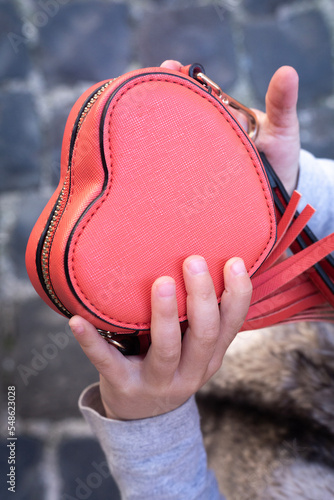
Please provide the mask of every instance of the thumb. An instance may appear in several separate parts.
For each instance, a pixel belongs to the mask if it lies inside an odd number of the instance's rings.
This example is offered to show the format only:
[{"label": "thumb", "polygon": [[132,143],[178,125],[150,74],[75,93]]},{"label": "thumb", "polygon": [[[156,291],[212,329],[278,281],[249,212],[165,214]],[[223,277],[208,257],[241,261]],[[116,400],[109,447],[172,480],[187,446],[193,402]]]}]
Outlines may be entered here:
[{"label": "thumb", "polygon": [[299,80],[297,72],[294,68],[287,66],[283,66],[276,71],[270,82],[266,96],[266,111],[268,120],[272,129],[272,132],[278,134],[289,135],[298,128],[297,108],[298,92],[298,84]]},{"label": "thumb", "polygon": [[80,345],[86,355],[99,372],[107,378],[115,375],[124,376],[124,357],[117,349],[106,342],[99,334],[93,325],[80,316],[73,316],[68,323],[74,336]]},{"label": "thumb", "polygon": [[291,194],[297,183],[300,146],[299,127],[297,112],[298,88],[298,73],[291,67],[287,66],[283,66],[276,71],[271,80],[268,89],[266,97],[266,113],[257,112],[260,125],[260,131],[255,143],[259,150],[264,152],[280,178],[289,194]]},{"label": "thumb", "polygon": [[182,66],[182,65],[179,61],[171,60],[166,60],[159,66],[161,67],[177,71],[180,71],[180,69]]}]

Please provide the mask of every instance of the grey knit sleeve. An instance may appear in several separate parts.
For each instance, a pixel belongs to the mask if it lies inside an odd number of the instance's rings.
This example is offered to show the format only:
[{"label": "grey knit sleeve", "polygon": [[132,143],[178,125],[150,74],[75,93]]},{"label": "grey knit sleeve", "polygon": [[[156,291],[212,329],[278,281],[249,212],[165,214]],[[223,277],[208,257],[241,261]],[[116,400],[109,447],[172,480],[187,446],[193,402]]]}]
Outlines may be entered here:
[{"label": "grey knit sleeve", "polygon": [[298,208],[299,212],[308,203],[314,207],[316,211],[309,223],[311,229],[319,239],[333,232],[334,232],[334,160],[318,159],[308,152],[302,150],[300,156],[300,168],[297,189],[302,195],[302,199]]},{"label": "grey knit sleeve", "polygon": [[124,421],[112,420],[105,417],[98,384],[87,388],[82,394],[79,401],[79,405],[84,417],[97,437],[105,453],[111,473],[118,484],[123,500],[146,500],[150,498],[157,500],[222,500],[214,474],[207,467],[206,453],[204,449],[197,406],[193,397],[180,407],[173,411],[159,416],[140,420]]}]

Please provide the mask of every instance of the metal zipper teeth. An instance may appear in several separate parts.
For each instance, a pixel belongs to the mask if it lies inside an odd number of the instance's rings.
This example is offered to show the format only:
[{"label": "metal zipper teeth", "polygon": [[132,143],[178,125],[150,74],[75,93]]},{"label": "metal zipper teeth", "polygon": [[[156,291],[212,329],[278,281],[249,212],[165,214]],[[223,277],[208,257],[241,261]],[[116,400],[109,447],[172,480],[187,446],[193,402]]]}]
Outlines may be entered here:
[{"label": "metal zipper teeth", "polygon": [[57,204],[51,221],[47,231],[42,250],[42,273],[45,286],[49,296],[52,301],[66,314],[70,315],[69,311],[65,308],[56,295],[54,290],[52,286],[49,274],[49,261],[52,242],[53,238],[61,216],[63,205],[66,202],[69,189],[69,170],[66,175],[64,183],[62,189],[58,198]]},{"label": "metal zipper teeth", "polygon": [[87,104],[84,109],[77,125],[77,134],[85,118],[92,107],[97,100],[100,96],[110,84],[114,82],[117,78],[113,78],[115,79],[112,79],[100,88],[94,95]]},{"label": "metal zipper teeth", "polygon": [[[52,242],[59,222],[67,201],[69,193],[70,169],[71,166],[69,165],[61,191],[57,201],[53,216],[49,225],[44,242],[43,243],[41,261],[43,281],[49,297],[52,301],[61,311],[70,316],[72,315],[60,301],[56,294],[51,282],[49,271],[49,262]],[[82,112],[77,124],[76,137],[81,127],[83,122],[95,103],[110,84],[114,82],[117,78],[114,78],[102,86],[93,96],[89,101]]]}]

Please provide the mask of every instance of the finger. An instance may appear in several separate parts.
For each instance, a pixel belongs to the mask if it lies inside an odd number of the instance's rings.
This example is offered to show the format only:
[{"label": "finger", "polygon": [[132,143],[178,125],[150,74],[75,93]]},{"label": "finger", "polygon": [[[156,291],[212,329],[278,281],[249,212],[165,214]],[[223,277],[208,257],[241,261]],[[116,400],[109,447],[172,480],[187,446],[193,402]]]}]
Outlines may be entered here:
[{"label": "finger", "polygon": [[283,66],[276,71],[271,80],[268,89],[266,97],[266,109],[267,115],[270,125],[280,133],[291,135],[291,128],[298,127],[297,109],[298,93],[298,75],[294,68],[287,66]]},{"label": "finger", "polygon": [[167,60],[163,62],[160,67],[161,67],[177,71],[179,71],[182,66],[182,65],[179,61],[171,60]]},{"label": "finger", "polygon": [[288,66],[284,66],[277,70],[271,80],[266,97],[266,114],[257,112],[260,124],[258,137],[255,142],[257,148],[265,153],[268,160],[273,166],[289,194],[295,189],[298,177],[299,155],[300,149],[299,126],[297,111],[298,87],[298,75],[294,69]]},{"label": "finger", "polygon": [[221,322],[221,333],[216,351],[218,361],[221,356],[220,363],[228,347],[237,334],[240,330],[244,322],[250,305],[252,293],[252,284],[242,259],[238,258],[232,258],[226,264],[224,268],[224,280],[225,288],[222,295],[220,308]]},{"label": "finger", "polygon": [[176,296],[175,281],[171,278],[166,276],[160,278],[155,281],[152,287],[151,298],[152,311],[151,318],[151,345],[145,360],[143,367],[143,377],[152,384],[152,381],[158,384],[162,382],[167,383],[172,379],[178,366],[181,352],[181,337]]},{"label": "finger", "polygon": [[125,365],[126,359],[116,348],[109,344],[100,336],[95,327],[83,318],[79,316],[73,316],[69,322],[70,327],[74,336],[79,343],[82,349],[86,355],[99,372],[109,380],[113,376],[117,375],[117,379],[125,375]]},{"label": "finger", "polygon": [[214,287],[207,265],[203,257],[197,256],[191,256],[185,260],[183,267],[184,278],[187,294],[187,314],[189,327],[183,339],[182,356],[180,367],[180,372],[182,372],[184,377],[192,376],[195,365],[197,378],[200,380],[206,372],[208,364],[213,354],[219,335],[219,310],[216,293]]}]

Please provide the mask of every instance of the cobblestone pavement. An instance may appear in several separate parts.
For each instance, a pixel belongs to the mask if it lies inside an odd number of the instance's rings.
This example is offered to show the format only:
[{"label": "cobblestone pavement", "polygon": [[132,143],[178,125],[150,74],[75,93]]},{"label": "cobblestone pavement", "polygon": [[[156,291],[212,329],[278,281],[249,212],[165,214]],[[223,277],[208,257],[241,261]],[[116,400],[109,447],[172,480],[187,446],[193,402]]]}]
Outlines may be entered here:
[{"label": "cobblestone pavement", "polygon": [[[210,76],[232,95],[246,104],[262,109],[267,85],[274,71],[283,64],[293,65],[300,74],[300,92],[299,113],[303,146],[318,155],[334,158],[333,133],[334,127],[333,56],[334,42],[334,5],[332,0],[178,0],[71,1],[67,0],[0,0],[0,180],[1,356],[2,403],[1,426],[4,438],[8,436],[6,406],[7,387],[15,384],[17,397],[17,468],[16,500],[119,499],[117,489],[107,470],[101,450],[77,410],[77,397],[86,385],[97,380],[97,374],[71,336],[65,320],[47,308],[36,295],[28,280],[24,264],[25,245],[32,226],[57,184],[62,133],[69,110],[79,95],[91,84],[137,67],[159,65],[165,58],[174,58],[186,63],[201,62]],[[0,451],[1,477],[0,490],[2,499],[12,498],[5,485],[9,448],[3,445]]]}]

